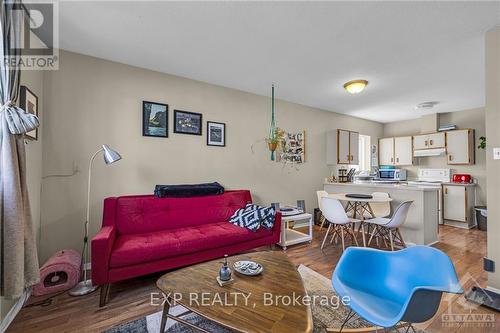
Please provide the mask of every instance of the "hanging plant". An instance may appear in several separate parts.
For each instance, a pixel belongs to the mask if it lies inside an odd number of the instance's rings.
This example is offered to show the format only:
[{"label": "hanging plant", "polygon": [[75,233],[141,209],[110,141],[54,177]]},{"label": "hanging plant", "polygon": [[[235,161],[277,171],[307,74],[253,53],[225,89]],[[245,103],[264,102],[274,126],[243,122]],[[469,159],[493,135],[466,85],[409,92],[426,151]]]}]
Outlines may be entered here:
[{"label": "hanging plant", "polygon": [[486,149],[486,137],[482,136],[478,139],[480,140],[480,144],[478,145],[478,149]]},{"label": "hanging plant", "polygon": [[273,83],[272,87],[271,102],[272,102],[271,113],[271,120],[268,138],[266,140],[268,147],[271,152],[271,160],[274,161],[275,159],[275,151],[276,151],[279,140],[277,136],[276,129],[276,120],[275,99],[275,88]]}]

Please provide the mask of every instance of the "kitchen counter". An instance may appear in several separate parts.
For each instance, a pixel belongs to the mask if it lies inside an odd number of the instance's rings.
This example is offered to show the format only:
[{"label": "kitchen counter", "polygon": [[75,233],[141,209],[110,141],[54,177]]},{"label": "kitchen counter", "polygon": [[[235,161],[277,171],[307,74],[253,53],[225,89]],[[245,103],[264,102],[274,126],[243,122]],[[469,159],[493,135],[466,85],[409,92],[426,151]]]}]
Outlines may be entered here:
[{"label": "kitchen counter", "polygon": [[439,206],[439,188],[430,186],[420,185],[409,185],[405,183],[390,184],[386,183],[370,182],[358,182],[354,183],[324,183],[324,190],[329,193],[349,193],[370,194],[374,192],[383,192],[388,193],[393,200],[391,203],[391,211],[393,212],[399,204],[405,201],[413,201],[408,213],[406,221],[400,228],[401,233],[404,239],[407,244],[424,245],[430,245],[438,241]]},{"label": "kitchen counter", "polygon": [[401,190],[410,191],[438,191],[438,188],[432,186],[420,185],[409,185],[405,183],[394,183],[372,182],[365,182],[343,183],[337,183],[325,182],[324,185],[352,186],[359,187],[372,187],[380,189],[386,188],[387,189]]},{"label": "kitchen counter", "polygon": [[447,183],[443,183],[443,185],[452,186],[460,186],[473,187],[477,185],[476,183],[461,183],[453,182],[449,182]]}]

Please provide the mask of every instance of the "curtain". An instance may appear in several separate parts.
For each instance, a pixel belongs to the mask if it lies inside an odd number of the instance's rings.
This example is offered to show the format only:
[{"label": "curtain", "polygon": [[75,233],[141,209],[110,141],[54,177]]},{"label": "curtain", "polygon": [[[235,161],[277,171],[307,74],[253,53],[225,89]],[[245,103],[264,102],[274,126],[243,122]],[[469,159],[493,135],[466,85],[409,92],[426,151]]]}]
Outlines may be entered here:
[{"label": "curtain", "polygon": [[19,297],[27,287],[31,286],[39,281],[39,272],[37,252],[34,237],[26,180],[26,168],[24,138],[23,134],[40,126],[37,117],[26,112],[15,105],[19,89],[21,71],[18,66],[11,66],[7,64],[17,64],[20,57],[21,31],[22,25],[26,18],[19,9],[24,8],[19,0],[6,2],[2,0],[0,4],[1,18],[0,77],[0,252],[0,295],[10,298]]}]

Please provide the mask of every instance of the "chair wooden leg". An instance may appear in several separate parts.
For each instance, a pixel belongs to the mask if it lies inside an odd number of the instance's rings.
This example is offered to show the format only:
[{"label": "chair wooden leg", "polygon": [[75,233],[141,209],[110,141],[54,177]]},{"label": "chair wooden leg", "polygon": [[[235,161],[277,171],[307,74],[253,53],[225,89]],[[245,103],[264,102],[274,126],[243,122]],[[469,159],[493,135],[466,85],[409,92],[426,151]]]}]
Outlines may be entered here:
[{"label": "chair wooden leg", "polygon": [[364,224],[362,221],[361,226],[362,238],[363,242],[363,246],[366,247],[366,240],[365,233]]},{"label": "chair wooden leg", "polygon": [[99,307],[101,307],[105,306],[108,301],[109,298],[110,284],[105,284],[101,286],[100,294],[100,298]]},{"label": "chair wooden leg", "polygon": [[326,219],[322,213],[320,219],[321,222],[320,229],[322,229],[326,220]]},{"label": "chair wooden leg", "polygon": [[329,225],[323,241],[321,247],[322,250],[324,246],[324,245],[330,231],[332,225],[330,222]]},{"label": "chair wooden leg", "polygon": [[352,229],[349,230],[350,235],[353,242],[354,244],[355,242],[356,246],[359,246],[358,239],[357,241],[356,234],[354,228],[354,223],[352,226]]},{"label": "chair wooden leg", "polygon": [[407,247],[403,239],[401,234],[400,233],[399,228],[396,228],[396,232],[399,237],[399,239],[403,247],[405,248]]},{"label": "chair wooden leg", "polygon": [[389,237],[390,241],[391,251],[394,251],[393,234],[393,231],[390,229],[388,229]]},{"label": "chair wooden leg", "polygon": [[344,252],[345,250],[345,246],[344,231],[344,226],[340,226],[341,228],[341,234],[342,246]]},{"label": "chair wooden leg", "polygon": [[373,230],[368,241],[367,246],[369,246],[374,236],[377,231],[378,227],[377,225],[373,225]]}]

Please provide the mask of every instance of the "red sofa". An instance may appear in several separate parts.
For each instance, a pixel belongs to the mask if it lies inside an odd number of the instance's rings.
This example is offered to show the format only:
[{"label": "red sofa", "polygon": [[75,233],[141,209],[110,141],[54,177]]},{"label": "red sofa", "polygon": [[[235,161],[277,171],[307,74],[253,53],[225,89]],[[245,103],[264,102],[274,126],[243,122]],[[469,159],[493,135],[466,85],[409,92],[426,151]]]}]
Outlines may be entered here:
[{"label": "red sofa", "polygon": [[189,198],[157,198],[151,195],[112,197],[104,199],[104,207],[102,228],[92,240],[91,244],[92,254],[92,280],[94,285],[102,285],[100,306],[105,305],[110,283],[135,277],[189,265],[221,257],[226,254],[234,254],[262,246],[279,243],[281,220],[281,214],[277,213],[273,229],[269,230],[261,228],[256,232],[229,223],[228,219],[235,211],[252,201],[250,192],[246,190],[228,191],[221,195]]}]

